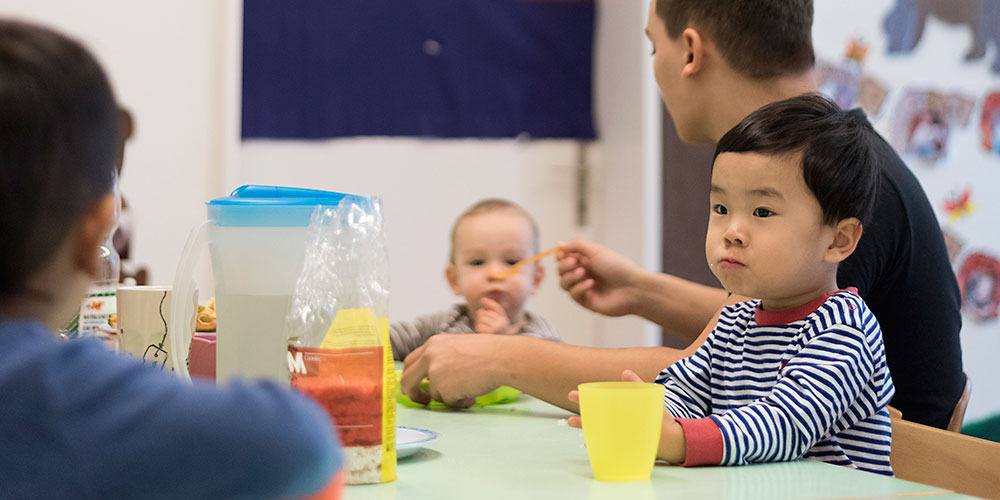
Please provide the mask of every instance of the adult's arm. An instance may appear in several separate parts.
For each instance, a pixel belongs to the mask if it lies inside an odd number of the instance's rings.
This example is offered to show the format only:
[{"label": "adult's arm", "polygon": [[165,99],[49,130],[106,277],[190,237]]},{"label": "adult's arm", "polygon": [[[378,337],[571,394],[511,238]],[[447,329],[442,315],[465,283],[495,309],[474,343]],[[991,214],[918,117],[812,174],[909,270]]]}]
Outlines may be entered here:
[{"label": "adult's arm", "polygon": [[[558,267],[561,287],[568,291],[574,300],[592,311],[611,316],[635,314],[695,341],[714,315],[724,305],[746,299],[744,297],[730,296],[725,290],[703,285],[668,274],[645,271],[623,256],[598,244],[576,239],[558,244],[561,251]],[[695,348],[701,342],[694,342]]]},{"label": "adult's arm", "polygon": [[[401,390],[416,402],[426,403],[433,399],[452,406],[468,406],[479,396],[505,384],[564,409],[577,412],[579,406],[567,398],[567,394],[581,383],[595,381],[619,380],[623,371],[629,368],[645,380],[652,380],[664,368],[689,355],[704,341],[711,329],[710,324],[690,347],[680,350],[663,347],[604,348],[563,344],[522,336],[470,335],[441,335],[433,337],[407,357],[401,381]],[[419,388],[419,382],[426,377],[430,380],[429,394]]]},{"label": "adult's arm", "polygon": [[636,314],[659,325],[664,328],[682,335],[692,340],[692,346],[696,348],[705,340],[701,335],[704,328],[709,325],[714,315],[725,305],[747,300],[747,297],[732,295],[720,288],[710,287],[668,274],[649,272],[645,272],[639,286],[641,298],[636,305]]}]

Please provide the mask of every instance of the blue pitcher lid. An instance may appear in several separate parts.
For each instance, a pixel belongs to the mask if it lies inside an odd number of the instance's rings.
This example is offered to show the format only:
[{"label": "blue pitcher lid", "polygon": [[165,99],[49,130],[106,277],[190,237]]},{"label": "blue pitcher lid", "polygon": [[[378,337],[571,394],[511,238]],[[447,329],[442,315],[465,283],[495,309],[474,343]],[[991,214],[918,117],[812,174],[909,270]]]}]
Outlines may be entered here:
[{"label": "blue pitcher lid", "polygon": [[307,227],[316,205],[337,206],[344,197],[352,197],[362,200],[366,197],[338,192],[289,187],[258,185],[245,185],[236,189],[227,197],[216,198],[206,203],[208,211],[208,217],[216,226],[262,227]]}]

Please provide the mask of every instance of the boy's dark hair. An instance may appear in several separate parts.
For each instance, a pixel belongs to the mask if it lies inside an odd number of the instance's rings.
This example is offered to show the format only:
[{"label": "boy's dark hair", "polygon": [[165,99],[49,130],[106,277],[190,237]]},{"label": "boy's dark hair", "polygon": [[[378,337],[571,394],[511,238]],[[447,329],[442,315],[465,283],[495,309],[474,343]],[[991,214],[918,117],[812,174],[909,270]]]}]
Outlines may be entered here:
[{"label": "boy's dark hair", "polygon": [[453,224],[450,236],[451,243],[450,248],[449,263],[455,263],[455,240],[456,232],[460,222],[466,218],[475,215],[502,210],[510,210],[518,213],[524,217],[529,223],[531,227],[533,244],[533,251],[538,254],[539,246],[539,231],[537,223],[531,214],[521,206],[509,200],[498,198],[486,198],[475,203],[460,214]]},{"label": "boy's dark hair", "polygon": [[821,207],[825,223],[832,224],[849,217],[856,217],[864,224],[868,221],[874,208],[880,176],[880,169],[874,149],[880,138],[860,110],[842,111],[833,101],[816,94],[807,94],[766,105],[755,111],[726,133],[719,141],[715,154],[753,152],[768,155],[801,155],[803,177],[807,186],[816,197]]},{"label": "boy's dark hair", "polygon": [[43,27],[17,21],[0,19],[0,296],[22,292],[28,278],[45,265],[89,208],[112,190],[117,120],[115,100],[107,78],[94,58],[79,43]]},{"label": "boy's dark hair", "polygon": [[711,40],[728,64],[741,74],[751,78],[768,78],[791,74],[797,74],[812,67],[815,61],[811,37],[813,17],[813,0],[654,0],[656,4],[655,12],[665,25],[668,36],[676,40],[686,27],[692,26],[704,32]]}]

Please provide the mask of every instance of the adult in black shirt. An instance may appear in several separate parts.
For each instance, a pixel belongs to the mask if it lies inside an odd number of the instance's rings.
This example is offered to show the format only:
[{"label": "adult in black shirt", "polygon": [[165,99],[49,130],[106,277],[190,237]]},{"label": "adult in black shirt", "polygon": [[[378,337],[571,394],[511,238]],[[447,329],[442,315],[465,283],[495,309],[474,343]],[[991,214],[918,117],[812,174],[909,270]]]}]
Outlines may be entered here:
[{"label": "adult in black shirt", "polygon": [[[651,381],[661,369],[693,352],[705,340],[722,305],[746,299],[666,274],[644,271],[624,257],[600,245],[576,240],[562,244],[559,266],[561,285],[584,308],[614,317],[634,313],[693,340],[685,350],[656,347],[610,349],[558,344],[529,338],[491,335],[436,336],[408,356],[401,383],[403,391],[416,401],[438,400],[456,406],[468,405],[478,396],[506,384],[574,412],[578,406],[565,396],[581,382],[619,379],[626,368]],[[917,181],[888,146],[883,143],[884,180],[873,223],[865,227],[857,252],[839,267],[838,284],[857,287],[880,321],[896,395],[892,404],[902,412],[904,418],[944,428],[964,386],[959,339],[960,321],[958,292],[937,221]],[[653,73],[681,141],[695,143],[715,142],[752,111],[769,103],[817,90],[811,71],[815,59],[811,42],[812,0],[652,0],[646,31],[653,47]],[[425,376],[431,381],[429,393],[418,387]],[[689,168],[707,168],[711,165],[693,165]]]},{"label": "adult in black shirt", "polygon": [[965,386],[959,337],[961,327],[960,294],[937,219],[920,185],[909,169],[887,143],[882,140],[877,150],[881,158],[882,174],[875,215],[865,228],[857,250],[838,267],[838,286],[855,286],[876,316],[882,329],[888,364],[896,392],[891,404],[902,412],[905,419],[941,428],[948,426],[953,410]]}]

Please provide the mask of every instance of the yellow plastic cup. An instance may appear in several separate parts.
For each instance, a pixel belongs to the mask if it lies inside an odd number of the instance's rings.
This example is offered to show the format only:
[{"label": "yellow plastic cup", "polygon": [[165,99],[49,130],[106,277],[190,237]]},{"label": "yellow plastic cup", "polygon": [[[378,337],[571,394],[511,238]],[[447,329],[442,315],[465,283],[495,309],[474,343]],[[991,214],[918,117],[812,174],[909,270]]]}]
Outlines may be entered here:
[{"label": "yellow plastic cup", "polygon": [[649,479],[654,464],[661,431],[664,407],[664,387],[658,384],[633,382],[595,382],[579,384],[579,402],[585,443],[595,479],[606,481],[633,481]]}]

